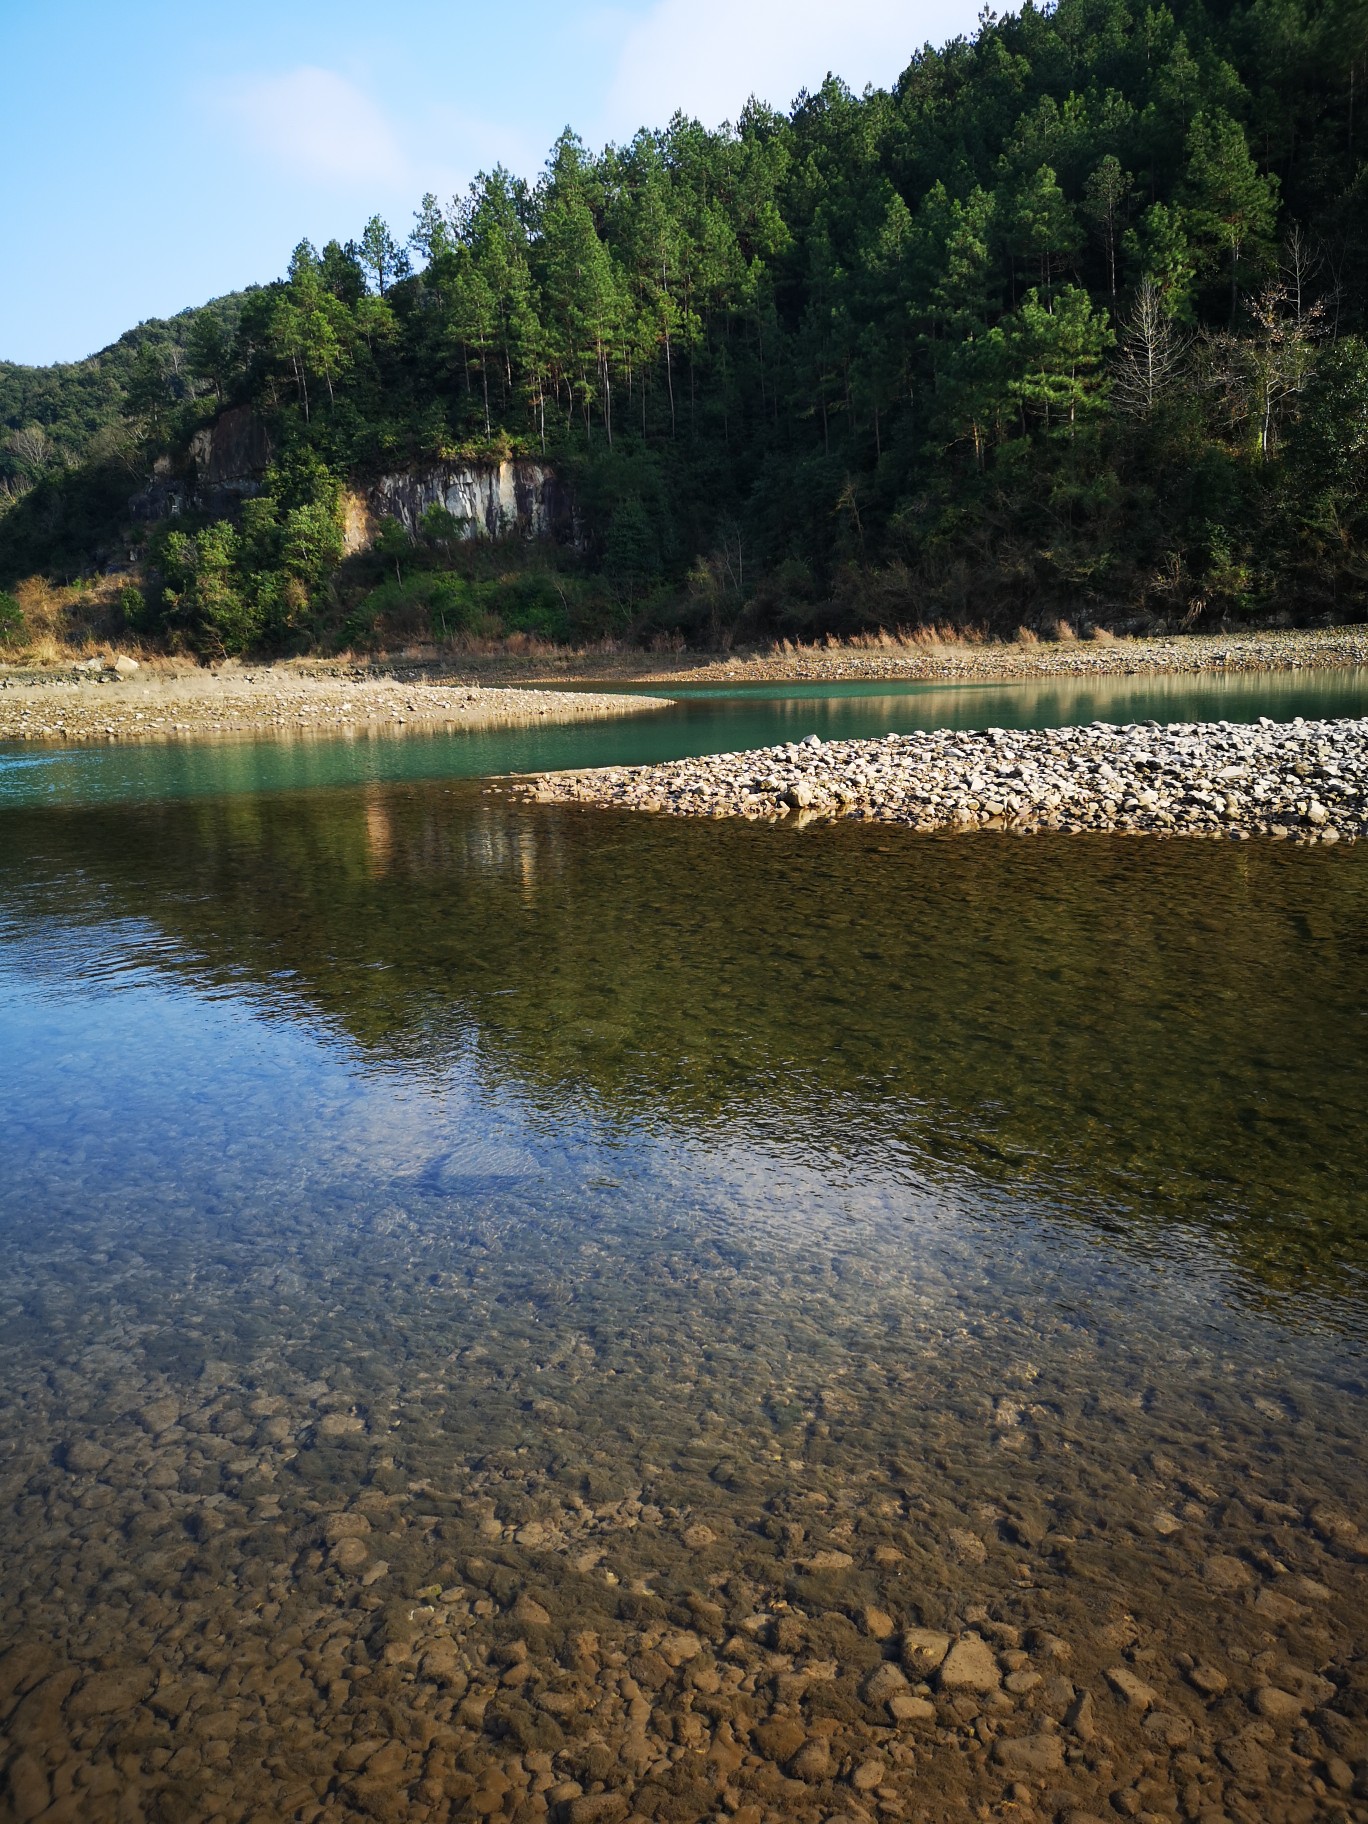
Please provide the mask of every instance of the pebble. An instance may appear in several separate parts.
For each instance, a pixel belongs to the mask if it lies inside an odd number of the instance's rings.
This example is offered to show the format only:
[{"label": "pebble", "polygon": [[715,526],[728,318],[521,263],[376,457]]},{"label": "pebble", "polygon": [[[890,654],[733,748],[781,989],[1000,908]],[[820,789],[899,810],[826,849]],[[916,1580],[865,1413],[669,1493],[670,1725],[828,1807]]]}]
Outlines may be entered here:
[{"label": "pebble", "polygon": [[899,1667],[885,1661],[873,1671],[865,1682],[863,1694],[867,1703],[877,1706],[885,1704],[897,1693],[905,1692],[907,1688],[907,1679]]},{"label": "pebble", "polygon": [[1299,1721],[1306,1707],[1302,1700],[1290,1692],[1271,1686],[1262,1686],[1255,1690],[1253,1697],[1253,1705],[1258,1714],[1272,1721],[1289,1724]]},{"label": "pebble", "polygon": [[887,1701],[887,1710],[894,1721],[905,1723],[933,1720],[936,1714],[935,1704],[929,1699],[909,1691],[900,1691],[893,1694]]},{"label": "pebble", "polygon": [[1056,1734],[1042,1732],[1018,1737],[998,1737],[994,1744],[993,1757],[997,1764],[1010,1771],[1037,1774],[1045,1774],[1062,1770],[1064,1763],[1063,1743]]},{"label": "pebble", "polygon": [[1113,1667],[1106,1670],[1105,1675],[1116,1694],[1132,1709],[1145,1711],[1157,1704],[1159,1698],[1154,1690],[1127,1667]]},{"label": "pebble", "polygon": [[65,1445],[62,1450],[62,1460],[69,1471],[78,1474],[96,1474],[107,1466],[111,1460],[110,1453],[89,1439],[77,1439]]},{"label": "pebble", "polygon": [[938,1682],[942,1690],[987,1693],[997,1689],[1000,1682],[1000,1671],[991,1648],[979,1636],[969,1634],[954,1643],[939,1668]]},{"label": "pebble", "polygon": [[900,1644],[903,1665],[918,1676],[925,1676],[940,1666],[950,1649],[952,1637],[948,1633],[918,1627],[905,1630]]},{"label": "pebble", "polygon": [[1224,1694],[1228,1687],[1228,1680],[1225,1674],[1217,1668],[1204,1664],[1197,1664],[1187,1674],[1189,1682],[1206,1697],[1214,1698]]}]

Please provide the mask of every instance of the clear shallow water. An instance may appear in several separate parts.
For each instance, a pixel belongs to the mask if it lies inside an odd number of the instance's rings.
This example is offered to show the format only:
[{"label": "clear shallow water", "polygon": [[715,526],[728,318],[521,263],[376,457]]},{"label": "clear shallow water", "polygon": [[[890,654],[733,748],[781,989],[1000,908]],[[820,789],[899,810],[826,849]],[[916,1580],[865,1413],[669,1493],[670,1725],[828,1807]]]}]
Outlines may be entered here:
[{"label": "clear shallow water", "polygon": [[[1130,1801],[1159,1817],[1356,1818],[1365,1690],[1365,1144],[1368,1140],[1368,852],[730,826],[510,805],[468,783],[414,782],[6,812],[0,825],[0,1050],[7,1062],[0,1190],[0,1652],[9,1788],[74,1819],[625,1817],[702,1818],[1043,1818]],[[866,1682],[910,1624],[984,1637],[1014,1688],[944,1690],[909,1660],[933,1713],[898,1721]],[[1120,1665],[1156,1694],[1148,1710],[1118,1700],[1105,1674]],[[1271,1724],[1255,1694],[1273,1684],[1306,1710]],[[1199,1692],[1181,1656],[1219,1671],[1225,1694]],[[1086,1690],[1095,1723],[1067,1722]]]},{"label": "clear shallow water", "polygon": [[1114,721],[1319,717],[1368,714],[1368,670],[1133,679],[1115,678],[1080,684],[1065,679],[1025,685],[810,684],[669,688],[673,706],[623,719],[456,734],[383,734],[103,745],[54,750],[33,745],[0,746],[0,805],[120,802],[430,778],[475,778],[496,774],[650,762],[771,745],[817,731],[824,739],[868,737],[929,727],[1064,726],[1100,719]]}]

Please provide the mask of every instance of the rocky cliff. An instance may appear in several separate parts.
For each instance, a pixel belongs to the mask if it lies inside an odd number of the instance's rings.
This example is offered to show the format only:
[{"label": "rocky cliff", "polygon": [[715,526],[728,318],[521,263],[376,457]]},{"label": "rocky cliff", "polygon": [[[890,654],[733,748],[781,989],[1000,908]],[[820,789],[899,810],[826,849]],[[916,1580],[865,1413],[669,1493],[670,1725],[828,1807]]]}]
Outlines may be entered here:
[{"label": "rocky cliff", "polygon": [[151,480],[128,503],[132,519],[152,523],[191,510],[231,516],[240,502],[256,494],[274,450],[265,424],[247,407],[235,407],[221,413],[214,423],[194,433],[184,454],[177,458],[158,457]]},{"label": "rocky cliff", "polygon": [[416,535],[422,515],[434,504],[445,508],[460,524],[463,538],[509,537],[574,539],[573,513],[565,490],[548,464],[531,458],[491,463],[438,464],[382,476],[367,490],[367,505],[374,518],[393,517]]},{"label": "rocky cliff", "polygon": [[[392,516],[416,536],[423,514],[433,505],[443,506],[459,524],[461,536],[468,539],[504,537],[576,539],[577,529],[569,495],[549,464],[532,458],[496,462],[436,463],[386,474],[345,492],[346,548],[351,553],[371,544],[381,519]],[[134,518],[147,521],[173,516],[190,509],[231,515],[239,502],[257,493],[273,452],[268,430],[248,407],[225,410],[214,423],[195,433],[181,462],[160,458],[153,478],[129,505]]]},{"label": "rocky cliff", "polygon": [[272,445],[266,428],[250,407],[234,407],[222,413],[213,424],[195,433],[190,442],[189,455],[193,464],[197,494],[211,496],[248,497],[256,492],[262,475],[271,460]]}]

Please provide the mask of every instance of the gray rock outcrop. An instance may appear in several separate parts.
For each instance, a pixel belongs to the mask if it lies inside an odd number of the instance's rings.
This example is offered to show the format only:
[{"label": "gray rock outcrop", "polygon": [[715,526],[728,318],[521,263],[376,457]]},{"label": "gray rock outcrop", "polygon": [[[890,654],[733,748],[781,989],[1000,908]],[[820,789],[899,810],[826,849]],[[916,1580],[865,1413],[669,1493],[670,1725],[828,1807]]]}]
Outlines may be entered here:
[{"label": "gray rock outcrop", "polygon": [[394,517],[415,535],[424,513],[434,505],[443,507],[459,522],[462,538],[513,536],[574,540],[575,527],[567,493],[548,463],[532,459],[513,459],[500,462],[436,464],[381,476],[367,491],[367,504],[374,517]]}]

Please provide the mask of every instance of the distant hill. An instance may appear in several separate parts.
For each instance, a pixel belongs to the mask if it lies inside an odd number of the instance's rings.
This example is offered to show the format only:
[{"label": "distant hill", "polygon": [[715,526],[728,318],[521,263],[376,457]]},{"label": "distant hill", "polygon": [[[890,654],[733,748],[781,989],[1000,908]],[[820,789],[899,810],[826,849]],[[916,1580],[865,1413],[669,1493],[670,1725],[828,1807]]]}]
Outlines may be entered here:
[{"label": "distant hill", "polygon": [[189,342],[196,323],[205,316],[232,333],[246,293],[234,293],[185,310],[168,319],[149,319],[124,333],[116,342],[79,361],[36,367],[0,360],[0,440],[37,425],[65,459],[80,460],[98,433],[123,424],[129,395],[146,363],[153,361],[166,376],[173,395],[189,396]]}]

